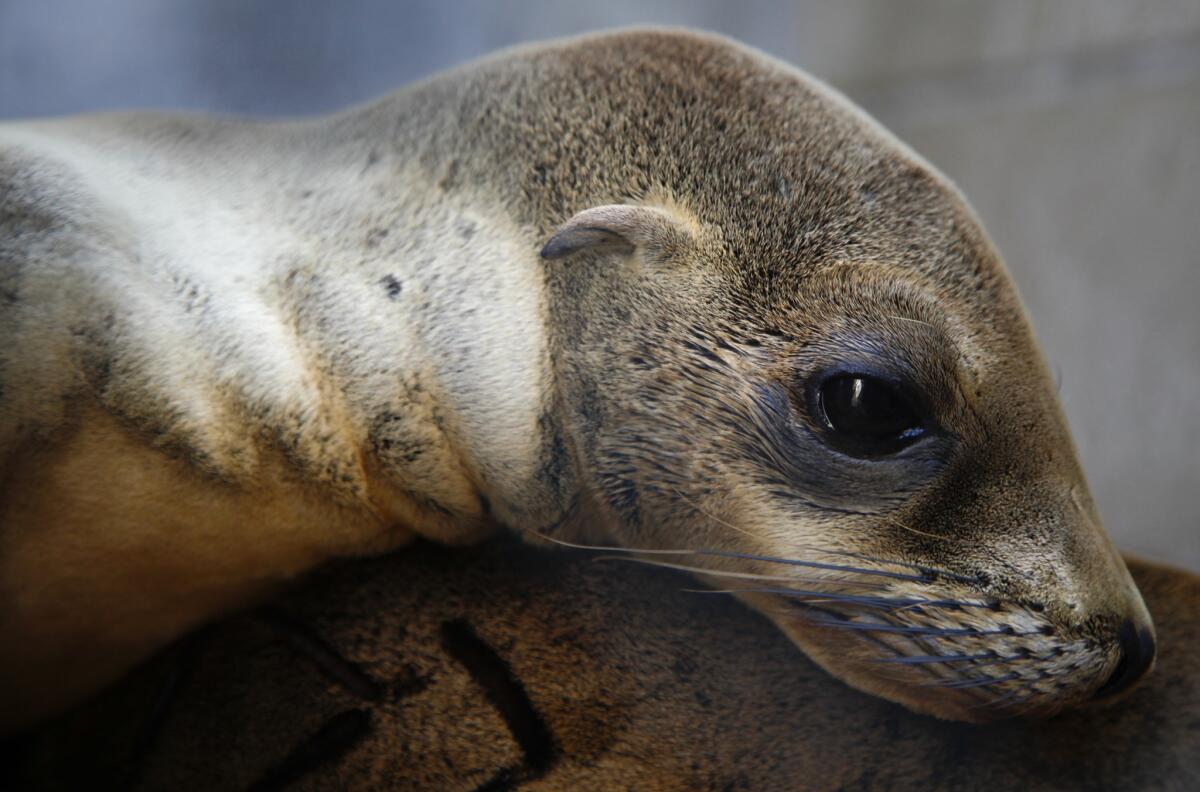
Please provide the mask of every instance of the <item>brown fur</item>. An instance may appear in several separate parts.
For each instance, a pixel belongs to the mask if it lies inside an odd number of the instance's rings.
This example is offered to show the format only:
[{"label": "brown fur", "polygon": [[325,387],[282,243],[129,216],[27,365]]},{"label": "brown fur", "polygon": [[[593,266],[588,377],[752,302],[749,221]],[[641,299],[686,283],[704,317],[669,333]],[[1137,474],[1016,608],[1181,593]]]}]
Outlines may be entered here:
[{"label": "brown fur", "polygon": [[[1131,561],[1133,574],[1159,620],[1160,667],[1126,700],[1046,720],[975,726],[938,722],[844,687],[803,657],[765,620],[719,595],[683,591],[694,586],[686,575],[596,563],[589,554],[553,554],[506,542],[458,552],[424,545],[379,561],[356,562],[331,571],[279,604],[284,613],[333,650],[320,662],[293,631],[277,629],[278,618],[240,617],[167,654],[100,698],[12,748],[30,790],[114,786],[131,789],[245,789],[258,782],[265,788],[312,789],[731,790],[1087,789],[1190,790],[1200,784],[1200,654],[1200,579],[1192,573]],[[153,703],[175,674],[185,675],[156,730]],[[465,625],[497,658],[494,667],[463,651]],[[523,689],[542,728],[521,719],[517,691]]]},{"label": "brown fur", "polygon": [[[41,718],[173,636],[327,559],[393,548],[415,533],[446,543],[476,540],[498,525],[643,551],[701,551],[670,557],[759,607],[820,664],[853,685],[942,717],[968,719],[1055,712],[1088,699],[1119,666],[1121,624],[1152,634],[1150,618],[1095,514],[1046,370],[1003,265],[962,198],[939,174],[837,95],[788,66],[726,40],[665,30],[599,35],[504,53],[331,118],[278,124],[125,114],[0,127],[0,261],[4,261],[0,342],[0,673],[0,731]],[[904,380],[921,393],[937,429],[901,454],[870,461],[840,455],[822,440],[804,389],[833,367]],[[984,653],[997,662],[888,667],[879,658]],[[974,708],[980,690],[998,706]]]}]

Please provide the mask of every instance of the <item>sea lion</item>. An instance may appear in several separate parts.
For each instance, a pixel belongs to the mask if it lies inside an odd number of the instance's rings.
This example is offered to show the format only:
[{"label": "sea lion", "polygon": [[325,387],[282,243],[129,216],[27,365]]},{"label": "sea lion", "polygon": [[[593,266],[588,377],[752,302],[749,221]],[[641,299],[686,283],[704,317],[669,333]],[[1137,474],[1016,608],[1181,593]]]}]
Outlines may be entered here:
[{"label": "sea lion", "polygon": [[572,543],[605,542],[692,570],[765,612],[814,660],[850,684],[939,717],[978,720],[1019,712],[1041,714],[1126,689],[1153,663],[1153,625],[1133,582],[1101,528],[1054,392],[1017,296],[998,256],[963,199],[940,174],[837,94],[783,63],[722,38],[664,30],[598,35],[505,52],[332,117],[278,123],[133,113],[0,125],[0,629],[0,729],[22,727],[91,691],[172,638],[335,557],[383,552],[419,535],[450,544],[474,541],[501,525]]}]

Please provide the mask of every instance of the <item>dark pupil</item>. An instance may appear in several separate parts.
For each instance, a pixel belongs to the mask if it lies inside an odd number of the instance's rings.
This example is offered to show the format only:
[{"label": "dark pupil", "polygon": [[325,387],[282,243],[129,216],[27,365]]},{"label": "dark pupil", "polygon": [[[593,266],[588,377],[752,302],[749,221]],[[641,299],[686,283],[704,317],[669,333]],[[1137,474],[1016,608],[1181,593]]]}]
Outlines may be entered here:
[{"label": "dark pupil", "polygon": [[859,439],[873,441],[902,440],[920,433],[920,420],[908,403],[889,385],[877,379],[850,375],[831,378],[822,385],[820,391],[820,405],[829,427],[836,431]]}]

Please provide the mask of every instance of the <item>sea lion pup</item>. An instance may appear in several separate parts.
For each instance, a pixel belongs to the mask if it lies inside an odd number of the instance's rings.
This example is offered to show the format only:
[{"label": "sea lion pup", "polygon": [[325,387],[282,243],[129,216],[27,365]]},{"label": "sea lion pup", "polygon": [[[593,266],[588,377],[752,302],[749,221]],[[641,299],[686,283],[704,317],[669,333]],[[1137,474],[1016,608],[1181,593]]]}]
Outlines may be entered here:
[{"label": "sea lion pup", "polygon": [[446,543],[472,542],[500,524],[576,543],[611,543],[691,570],[767,613],[811,658],[852,685],[941,717],[977,720],[1018,712],[1041,714],[1128,688],[1153,662],[1152,622],[1124,565],[1101,529],[1049,378],[1010,280],[973,214],[943,177],[840,97],[792,68],[725,39],[654,30],[600,35],[507,52],[331,118],[278,123],[132,114],[0,126],[0,389],[0,710],[6,730],[28,724],[89,692],[180,633],[333,557],[386,551],[419,534]]}]

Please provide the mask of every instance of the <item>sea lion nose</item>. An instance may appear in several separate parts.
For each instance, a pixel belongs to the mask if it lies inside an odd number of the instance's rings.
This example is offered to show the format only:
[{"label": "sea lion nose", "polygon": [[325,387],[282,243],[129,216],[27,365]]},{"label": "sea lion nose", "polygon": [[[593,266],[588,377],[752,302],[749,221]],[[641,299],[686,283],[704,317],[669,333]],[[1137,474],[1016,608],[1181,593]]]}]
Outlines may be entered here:
[{"label": "sea lion nose", "polygon": [[1110,677],[1094,694],[1095,699],[1110,698],[1130,688],[1140,680],[1153,664],[1156,651],[1155,639],[1151,630],[1137,627],[1131,619],[1126,619],[1118,629],[1118,640],[1121,654],[1119,662]]}]

